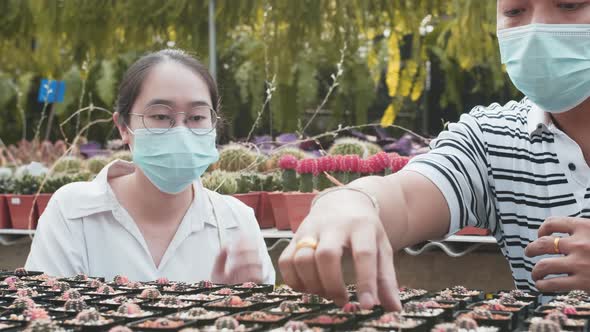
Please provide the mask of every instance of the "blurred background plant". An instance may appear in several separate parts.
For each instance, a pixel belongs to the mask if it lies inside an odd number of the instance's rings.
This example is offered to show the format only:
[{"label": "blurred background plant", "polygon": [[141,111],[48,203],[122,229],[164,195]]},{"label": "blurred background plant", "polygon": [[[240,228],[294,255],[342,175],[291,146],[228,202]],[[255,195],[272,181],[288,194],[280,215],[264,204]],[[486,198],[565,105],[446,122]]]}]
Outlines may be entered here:
[{"label": "blurred background plant", "polygon": [[[335,74],[340,74],[336,88],[306,132],[311,135],[335,129],[341,124],[354,125],[376,123],[401,125],[420,133],[436,135],[445,122],[455,120],[472,106],[496,101],[503,102],[518,96],[501,67],[495,37],[495,1],[469,0],[240,0],[216,0],[218,79],[223,99],[223,113],[226,125],[222,135],[222,143],[247,136],[263,105],[269,72],[275,78],[273,95],[254,133],[269,135],[272,142],[282,132],[297,132],[314,114],[333,82]],[[168,47],[180,47],[197,55],[204,63],[208,63],[208,0],[129,0],[123,1],[85,0],[38,1],[34,0],[5,0],[0,3],[0,138],[11,147],[1,146],[21,163],[42,159],[52,163],[66,147],[59,139],[72,140],[82,126],[105,116],[102,112],[82,112],[63,126],[63,138],[59,125],[83,106],[90,104],[112,109],[118,83],[125,69],[145,52]],[[57,143],[37,144],[34,157],[18,152],[27,148],[23,138],[31,140],[41,118],[42,103],[36,101],[41,78],[63,80],[67,83],[64,103],[49,104],[47,120],[41,124],[41,137]],[[84,134],[88,140],[104,144],[118,136],[112,122],[94,125]],[[95,170],[102,160],[90,163]],[[385,129],[391,136],[396,134],[394,129]],[[4,150],[0,158],[9,159]],[[337,67],[343,54],[342,68]]]}]

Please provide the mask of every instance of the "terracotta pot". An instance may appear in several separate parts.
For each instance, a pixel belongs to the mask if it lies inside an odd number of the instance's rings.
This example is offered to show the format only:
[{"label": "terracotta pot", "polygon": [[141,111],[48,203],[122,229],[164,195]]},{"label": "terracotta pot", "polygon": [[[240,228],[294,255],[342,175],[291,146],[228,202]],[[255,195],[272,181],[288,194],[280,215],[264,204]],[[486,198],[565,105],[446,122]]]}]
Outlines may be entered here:
[{"label": "terracotta pot", "polygon": [[278,230],[290,230],[291,228],[289,222],[288,213],[285,204],[285,193],[279,192],[272,192],[267,194],[270,201],[275,221],[275,225]]},{"label": "terracotta pot", "polygon": [[0,194],[0,229],[7,229],[11,228],[11,224],[10,215],[8,208],[7,200],[6,195],[2,194]]},{"label": "terracotta pot", "polygon": [[[38,213],[35,205],[33,204],[34,200],[34,195],[7,195],[7,201],[8,205],[13,229],[35,229],[37,223],[38,217]],[[29,219],[31,216],[32,211],[32,219],[29,224]]]},{"label": "terracotta pot", "polygon": [[288,216],[289,224],[292,231],[296,232],[302,222],[309,213],[311,208],[311,204],[313,200],[316,195],[315,193],[286,193],[284,196],[285,200],[285,204]]},{"label": "terracotta pot", "polygon": [[252,208],[256,217],[258,214],[258,212],[260,200],[260,192],[251,192],[253,193],[237,194],[231,195],[236,198],[246,205]]},{"label": "terracotta pot", "polygon": [[270,200],[270,196],[268,192],[260,192],[260,201],[257,218],[259,225],[261,229],[274,228],[275,226],[275,219],[272,207]]},{"label": "terracotta pot", "polygon": [[52,194],[39,194],[38,198],[37,196],[37,201],[36,203],[39,216],[41,216],[45,210],[52,196]]},{"label": "terracotta pot", "polygon": [[490,234],[490,230],[471,226],[467,226],[460,230],[459,232],[455,233],[455,235],[461,235],[480,236],[486,236]]}]

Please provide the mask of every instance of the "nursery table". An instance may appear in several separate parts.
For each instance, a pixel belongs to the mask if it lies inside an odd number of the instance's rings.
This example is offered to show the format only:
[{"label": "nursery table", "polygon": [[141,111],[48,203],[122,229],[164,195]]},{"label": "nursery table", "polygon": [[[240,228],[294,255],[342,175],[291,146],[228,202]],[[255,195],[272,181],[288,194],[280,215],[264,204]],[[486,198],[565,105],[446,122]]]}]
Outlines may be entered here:
[{"label": "nursery table", "polygon": [[[476,250],[484,245],[494,245],[498,243],[493,236],[479,236],[457,235],[452,235],[445,239],[436,241],[430,241],[410,247],[404,249],[407,254],[415,256],[434,249],[440,249],[451,257],[460,257]],[[289,243],[294,235],[292,231],[283,231],[272,228],[273,229],[263,229],[262,233],[267,243],[268,249],[269,251],[274,249],[281,244]]]}]

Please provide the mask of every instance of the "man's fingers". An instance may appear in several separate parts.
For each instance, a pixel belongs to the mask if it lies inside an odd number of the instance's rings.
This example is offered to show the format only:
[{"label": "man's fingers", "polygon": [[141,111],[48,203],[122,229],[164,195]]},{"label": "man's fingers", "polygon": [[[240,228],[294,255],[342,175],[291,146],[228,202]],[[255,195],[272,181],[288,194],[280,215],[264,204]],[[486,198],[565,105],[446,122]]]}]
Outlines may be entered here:
[{"label": "man's fingers", "polygon": [[[543,236],[532,242],[528,244],[525,250],[525,255],[528,257],[534,257],[542,255],[551,254],[556,254],[554,245],[554,241],[555,237],[551,236]],[[560,239],[560,250],[561,252],[562,243],[565,239]]]},{"label": "man's fingers", "polygon": [[573,234],[575,230],[576,218],[568,217],[550,217],[545,220],[541,225],[538,232],[538,236],[541,237],[551,235],[555,233],[562,233]]},{"label": "man's fingers", "polygon": [[279,268],[284,282],[288,285],[294,289],[299,291],[303,290],[304,285],[300,280],[297,274],[294,262],[294,256],[296,248],[294,239],[285,249],[281,255],[279,259]]},{"label": "man's fingers", "polygon": [[320,295],[324,295],[323,290],[319,276],[316,268],[315,257],[315,250],[312,248],[303,247],[296,251],[294,257],[295,268],[297,275],[303,284],[305,291],[311,293]]},{"label": "man's fingers", "polygon": [[543,279],[548,275],[557,274],[568,274],[573,272],[572,269],[573,265],[567,258],[563,257],[558,257],[554,258],[548,258],[540,260],[535,266],[531,274],[532,280],[537,281]]},{"label": "man's fingers", "polygon": [[315,253],[315,260],[318,273],[325,296],[335,301],[337,305],[342,306],[348,302],[348,296],[342,274],[342,266],[341,262],[343,253],[343,247],[345,242],[344,235],[340,232],[334,232],[330,233],[326,233],[322,235]]},{"label": "man's fingers", "polygon": [[377,287],[377,248],[376,233],[374,228],[367,225],[367,227],[358,227],[352,232],[351,239],[351,249],[355,268],[357,283],[357,293],[359,302],[363,308],[369,309],[378,304]]},{"label": "man's fingers", "polygon": [[395,270],[394,268],[393,253],[391,246],[387,240],[383,240],[382,239],[378,256],[378,272],[377,283],[379,298],[381,303],[386,311],[398,311],[402,309],[401,302],[399,296],[399,290]]},{"label": "man's fingers", "polygon": [[579,289],[581,285],[577,285],[577,281],[575,277],[571,276],[565,277],[558,277],[549,279],[545,279],[536,281],[536,287],[539,291],[544,292],[564,292]]}]

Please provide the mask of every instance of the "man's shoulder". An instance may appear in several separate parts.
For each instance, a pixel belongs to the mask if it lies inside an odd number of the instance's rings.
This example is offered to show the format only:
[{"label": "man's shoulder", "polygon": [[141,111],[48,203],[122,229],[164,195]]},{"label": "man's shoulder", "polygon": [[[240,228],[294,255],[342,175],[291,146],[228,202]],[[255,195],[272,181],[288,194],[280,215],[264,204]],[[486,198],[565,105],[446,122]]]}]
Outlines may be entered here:
[{"label": "man's shoulder", "polygon": [[489,127],[523,128],[527,126],[527,120],[528,114],[532,107],[532,103],[526,98],[519,101],[510,101],[503,105],[496,103],[491,104],[487,106],[476,106],[469,112],[468,116],[473,118],[478,122],[480,126]]}]

